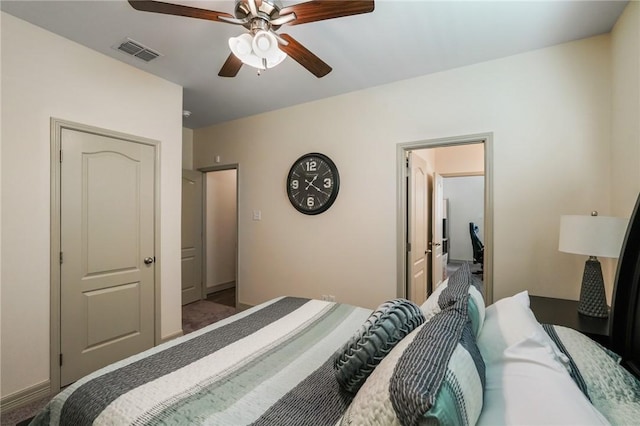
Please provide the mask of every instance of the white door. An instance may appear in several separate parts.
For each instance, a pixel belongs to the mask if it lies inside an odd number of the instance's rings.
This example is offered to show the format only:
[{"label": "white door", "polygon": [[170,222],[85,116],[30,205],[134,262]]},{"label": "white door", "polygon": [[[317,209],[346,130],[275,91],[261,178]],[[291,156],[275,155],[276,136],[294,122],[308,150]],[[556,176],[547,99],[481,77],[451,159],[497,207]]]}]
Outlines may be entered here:
[{"label": "white door", "polygon": [[202,237],[202,184],[203,176],[201,172],[189,170],[182,170],[182,201],[181,272],[182,294],[182,306],[202,299],[202,248],[203,244]]},{"label": "white door", "polygon": [[427,278],[428,274],[427,251],[428,196],[427,189],[427,165],[425,160],[418,155],[408,152],[408,169],[409,173],[408,186],[408,199],[409,203],[408,214],[408,236],[409,246],[407,255],[409,276],[407,294],[409,299],[417,304],[422,304],[427,298]]},{"label": "white door", "polygon": [[443,249],[442,245],[443,235],[444,202],[443,191],[443,177],[439,174],[435,172],[433,176],[432,225],[432,239],[430,243],[432,254],[432,281],[433,285],[431,289],[435,290],[439,284],[441,284],[444,278],[446,265],[444,264]]},{"label": "white door", "polygon": [[62,150],[60,215],[61,219],[61,264],[60,307],[61,387],[101,367],[151,347],[154,343],[154,312],[155,268],[154,239],[155,147],[77,130],[63,129],[61,139]]}]

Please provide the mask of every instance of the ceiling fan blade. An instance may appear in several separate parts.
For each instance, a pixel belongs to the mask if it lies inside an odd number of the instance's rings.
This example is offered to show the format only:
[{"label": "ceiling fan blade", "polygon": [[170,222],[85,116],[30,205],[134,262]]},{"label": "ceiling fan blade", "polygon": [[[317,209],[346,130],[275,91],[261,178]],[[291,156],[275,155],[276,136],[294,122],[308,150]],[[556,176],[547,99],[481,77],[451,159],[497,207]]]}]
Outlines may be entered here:
[{"label": "ceiling fan blade", "polygon": [[279,35],[289,44],[279,46],[280,49],[317,77],[320,78],[332,71],[332,68],[311,52],[299,43],[288,34],[283,34]]},{"label": "ceiling fan blade", "polygon": [[232,53],[230,54],[220,70],[218,75],[222,77],[235,77],[243,64],[241,60]]},{"label": "ceiling fan blade", "polygon": [[322,0],[313,0],[303,3],[297,4],[283,8],[280,12],[280,16],[295,12],[297,19],[288,25],[296,25],[323,20],[372,12],[374,9],[374,0],[334,0],[330,1]]},{"label": "ceiling fan blade", "polygon": [[133,8],[140,11],[152,12],[171,15],[175,15],[203,19],[212,21],[227,22],[218,18],[222,17],[236,19],[233,15],[227,13],[175,4],[149,0],[127,0]]}]

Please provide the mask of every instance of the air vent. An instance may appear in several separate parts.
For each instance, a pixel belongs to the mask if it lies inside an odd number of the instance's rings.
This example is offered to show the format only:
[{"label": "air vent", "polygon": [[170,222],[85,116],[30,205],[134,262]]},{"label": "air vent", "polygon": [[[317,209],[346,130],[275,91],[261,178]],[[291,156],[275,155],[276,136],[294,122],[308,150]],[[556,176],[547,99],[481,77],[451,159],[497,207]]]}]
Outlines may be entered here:
[{"label": "air vent", "polygon": [[145,61],[148,62],[162,55],[161,54],[145,46],[140,43],[127,38],[126,40],[117,45],[113,46],[114,49],[116,49]]}]

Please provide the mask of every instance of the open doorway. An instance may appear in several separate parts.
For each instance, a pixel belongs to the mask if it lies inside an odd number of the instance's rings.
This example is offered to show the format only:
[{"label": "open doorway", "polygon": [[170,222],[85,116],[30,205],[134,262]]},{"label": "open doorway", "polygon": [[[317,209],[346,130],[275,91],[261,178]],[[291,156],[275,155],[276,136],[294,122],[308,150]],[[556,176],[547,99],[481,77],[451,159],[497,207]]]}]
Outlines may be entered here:
[{"label": "open doorway", "polygon": [[237,237],[238,233],[237,210],[237,166],[231,166],[223,168],[204,171],[205,198],[204,203],[204,260],[204,289],[207,300],[236,308],[237,302]]},{"label": "open doorway", "polygon": [[484,174],[475,173],[466,174],[462,173],[451,176],[443,175],[443,193],[446,209],[444,227],[447,249],[446,275],[449,276],[464,263],[468,263],[472,273],[482,277],[483,271],[484,212]]},{"label": "open doorway", "polygon": [[[450,207],[444,195],[444,178],[471,175],[481,175],[483,180],[483,202],[481,218],[485,250],[481,275],[484,281],[486,302],[491,303],[493,296],[492,263],[493,212],[492,199],[492,134],[481,134],[400,144],[397,151],[398,171],[398,242],[397,246],[398,268],[398,296],[409,298],[419,304],[449,275],[447,267],[451,248],[449,219]],[[464,165],[465,159],[460,157],[460,149],[468,146],[478,148],[481,153],[480,166]],[[450,164],[454,159],[458,169],[447,167],[437,167],[436,152],[441,156],[448,155]],[[420,194],[420,175],[426,176],[426,194]],[[422,211],[426,212],[423,226],[419,224]],[[425,265],[424,271],[415,267],[421,263]],[[416,163],[421,171],[415,174]],[[466,227],[468,234],[469,226],[467,222]],[[471,248],[470,238],[468,248]]]},{"label": "open doorway", "polygon": [[238,233],[237,206],[237,165],[214,167],[197,171],[183,170],[182,227],[182,326],[184,335],[234,314],[237,310],[237,237]]}]

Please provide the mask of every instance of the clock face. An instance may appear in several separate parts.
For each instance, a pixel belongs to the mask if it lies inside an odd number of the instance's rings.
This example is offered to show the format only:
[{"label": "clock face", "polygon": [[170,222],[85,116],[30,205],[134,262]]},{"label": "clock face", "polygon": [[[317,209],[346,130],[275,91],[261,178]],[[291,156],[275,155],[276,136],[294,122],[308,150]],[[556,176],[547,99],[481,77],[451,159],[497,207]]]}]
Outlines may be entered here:
[{"label": "clock face", "polygon": [[313,215],[321,213],[327,210],[333,203],[337,196],[339,188],[339,176],[337,168],[331,159],[322,154],[316,153],[310,153],[304,155],[294,162],[289,172],[287,180],[287,192],[289,199],[294,207],[299,211],[306,214]]}]

